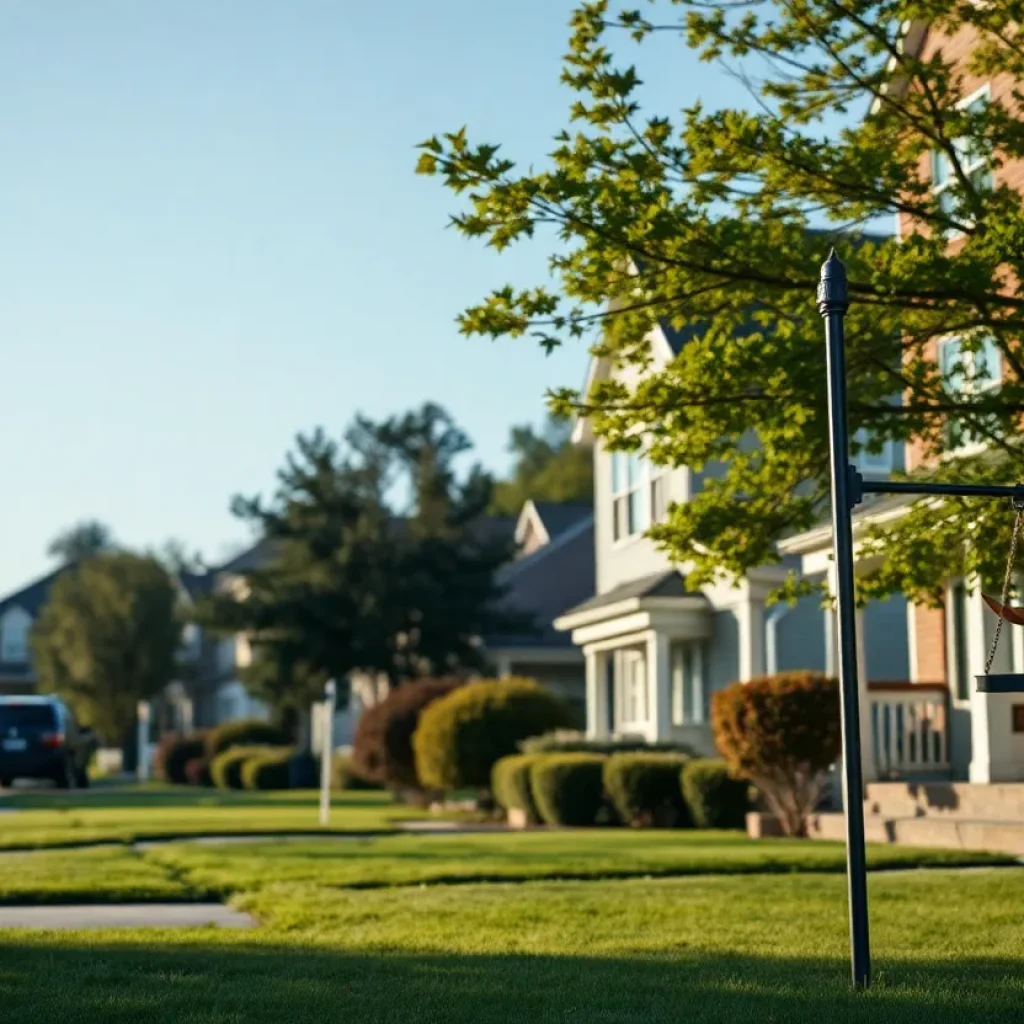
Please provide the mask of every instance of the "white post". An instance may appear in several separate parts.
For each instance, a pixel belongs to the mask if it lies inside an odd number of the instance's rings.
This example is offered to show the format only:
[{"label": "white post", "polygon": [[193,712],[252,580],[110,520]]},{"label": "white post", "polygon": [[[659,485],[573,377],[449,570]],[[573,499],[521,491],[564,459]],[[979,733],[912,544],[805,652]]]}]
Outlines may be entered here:
[{"label": "white post", "polygon": [[323,711],[323,736],[321,744],[321,785],[319,818],[321,827],[329,825],[332,770],[333,740],[333,732],[336,702],[336,685],[334,680],[329,680],[325,687],[325,697]]},{"label": "white post", "polygon": [[746,599],[736,606],[739,634],[739,681],[744,682],[763,676],[766,670],[765,627],[765,605],[764,600],[751,594],[748,587]]},{"label": "white post", "polygon": [[667,635],[652,630],[648,635],[646,649],[646,683],[648,691],[648,732],[651,742],[668,741],[671,731],[671,687],[670,642]]},{"label": "white post", "polygon": [[600,689],[599,670],[603,662],[603,655],[595,651],[585,651],[586,679],[586,730],[588,738],[598,738],[601,734],[600,726],[602,711]]},{"label": "white post", "polygon": [[136,751],[137,757],[136,774],[138,781],[147,781],[150,776],[150,766],[149,735],[151,712],[151,704],[147,701],[139,701],[137,705],[137,718]]},{"label": "white post", "polygon": [[872,715],[865,645],[866,632],[865,625],[865,609],[856,609],[856,655],[858,670],[858,675],[862,777],[865,782],[876,781],[877,776],[872,723]]}]

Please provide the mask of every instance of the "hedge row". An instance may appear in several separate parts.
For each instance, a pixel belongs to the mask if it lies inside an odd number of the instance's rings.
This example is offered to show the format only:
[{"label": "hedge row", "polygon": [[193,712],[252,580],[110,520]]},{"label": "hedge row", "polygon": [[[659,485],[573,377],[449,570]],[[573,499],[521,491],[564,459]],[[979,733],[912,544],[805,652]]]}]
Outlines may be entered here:
[{"label": "hedge row", "polygon": [[749,805],[749,786],[744,782],[730,777],[723,761],[691,760],[680,754],[635,752],[608,755],[584,752],[518,754],[498,760],[492,772],[492,791],[497,804],[507,811],[519,811],[528,822],[570,826],[590,826],[603,823],[619,823],[640,827],[680,827],[695,825],[704,828],[742,828]]}]

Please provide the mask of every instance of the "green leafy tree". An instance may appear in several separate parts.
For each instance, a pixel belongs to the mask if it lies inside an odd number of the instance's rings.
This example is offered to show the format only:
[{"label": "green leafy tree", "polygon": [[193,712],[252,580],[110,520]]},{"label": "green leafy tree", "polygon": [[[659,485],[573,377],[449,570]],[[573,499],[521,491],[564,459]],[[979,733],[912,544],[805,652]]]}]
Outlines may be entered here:
[{"label": "green leafy tree", "polygon": [[470,450],[469,440],[439,407],[428,404],[419,410],[378,423],[358,416],[339,445],[321,431],[299,438],[279,475],[278,489],[272,500],[236,498],[233,510],[269,540],[273,555],[267,566],[243,575],[237,586],[201,605],[198,618],[218,632],[247,635],[253,652],[252,663],[241,671],[245,681],[292,725],[332,678],[338,682],[340,703],[347,701],[346,680],[355,671],[385,675],[393,682],[484,667],[480,636],[504,626],[522,624],[502,611],[494,571],[511,555],[507,541],[490,539],[478,526],[491,498],[491,479],[477,466],[460,476],[455,463]]},{"label": "green leafy tree", "polygon": [[95,520],[85,520],[60,533],[48,546],[47,553],[65,563],[71,563],[113,550],[115,545],[112,531],[107,525]]},{"label": "green leafy tree", "polygon": [[154,559],[129,553],[110,553],[88,558],[57,579],[31,635],[32,653],[40,691],[65,697],[85,723],[91,724],[108,743],[121,743],[135,721],[137,702],[155,696],[174,679],[181,628],[175,613],[176,591],[164,568]]},{"label": "green leafy tree", "polygon": [[[823,332],[814,297],[818,270],[830,242],[812,228],[840,224],[833,238],[848,266],[852,304],[847,322],[849,411],[855,450],[901,441],[929,458],[933,478],[1005,482],[1024,478],[1024,453],[1016,441],[1024,398],[1024,205],[998,172],[1024,156],[1021,92],[1024,56],[1019,39],[1024,3],[902,0],[670,0],[630,9],[599,0],[577,6],[561,80],[575,95],[546,167],[524,171],[489,142],[471,142],[464,128],[423,143],[418,170],[441,178],[465,203],[452,220],[461,233],[498,249],[555,229],[560,244],[551,257],[555,287],[499,288],[459,317],[463,332],[495,337],[534,334],[545,347],[583,336],[614,367],[647,365],[652,326],[694,333],[677,358],[631,387],[614,378],[597,381],[589,393],[556,392],[555,408],[583,412],[609,446],[634,449],[645,435],[655,461],[721,470],[653,532],[676,562],[692,565],[696,585],[776,560],[778,538],[816,523],[828,503],[828,465]],[[919,599],[939,599],[943,577],[953,569],[997,579],[1011,516],[994,502],[947,502],[940,512],[924,506],[870,541],[883,561],[861,584],[863,598],[900,590]],[[751,94],[747,107],[710,109],[698,102],[674,117],[639,105],[642,68],[615,54],[657,36],[673,38],[709,64],[726,61]],[[905,26],[925,17],[936,32],[975,31],[979,40],[964,64],[903,45]],[[957,105],[971,90],[965,74],[1013,83],[1006,101]],[[961,351],[943,365],[935,359],[934,339],[947,333],[962,337]],[[863,229],[905,217],[903,239],[872,239]],[[945,170],[948,186],[937,194],[923,172],[933,160]],[[986,444],[986,458],[966,457],[958,445],[967,435]]]},{"label": "green leafy tree", "polygon": [[515,426],[511,432],[509,446],[514,462],[510,477],[495,484],[491,510],[497,514],[516,515],[528,499],[562,502],[591,503],[593,495],[593,455],[589,448],[572,444],[570,420],[551,416],[543,432],[537,433],[531,425]]}]

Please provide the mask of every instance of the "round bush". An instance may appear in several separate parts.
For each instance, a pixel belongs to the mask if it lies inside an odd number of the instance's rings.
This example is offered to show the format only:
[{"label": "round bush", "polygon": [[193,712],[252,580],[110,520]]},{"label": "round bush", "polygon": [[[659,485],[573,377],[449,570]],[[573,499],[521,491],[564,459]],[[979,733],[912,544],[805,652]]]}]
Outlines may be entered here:
[{"label": "round bush", "polygon": [[533,799],[531,779],[531,766],[546,754],[519,754],[505,757],[496,762],[492,769],[491,790],[497,804],[507,812],[513,810],[522,811],[528,823],[538,823],[541,819]]},{"label": "round bush", "polygon": [[209,787],[213,785],[209,763],[204,757],[195,757],[186,762],[184,771],[187,783],[194,786]]},{"label": "round bush", "polygon": [[492,767],[499,758],[516,753],[521,740],[570,724],[571,712],[564,701],[532,680],[514,678],[505,680],[483,680],[464,685],[435,701],[423,710],[413,740],[417,774],[423,786],[441,790],[464,787],[487,788],[490,784]]},{"label": "round bush", "polygon": [[215,786],[222,789],[243,789],[241,773],[244,763],[250,758],[257,755],[261,755],[274,748],[263,746],[233,746],[217,755],[210,763],[210,773]]},{"label": "round bush", "polygon": [[170,734],[162,737],[154,754],[153,771],[156,778],[169,783],[183,785],[189,783],[184,768],[189,760],[203,755],[204,751],[205,733],[197,732],[188,735]]},{"label": "round bush", "polygon": [[270,723],[254,719],[242,719],[226,723],[209,731],[206,736],[204,747],[204,754],[211,763],[222,752],[236,746],[287,746],[288,738],[281,728]]},{"label": "round bush", "polygon": [[749,808],[749,783],[731,776],[724,761],[708,759],[697,759],[684,764],[681,775],[682,793],[694,824],[699,828],[740,829],[745,827],[746,814]]},{"label": "round bush", "polygon": [[290,788],[291,762],[295,752],[293,748],[283,748],[276,750],[267,750],[250,756],[242,761],[240,775],[243,788],[250,790],[284,790]]},{"label": "round bush", "polygon": [[422,788],[416,769],[412,738],[425,707],[454,690],[461,682],[456,679],[432,679],[407,683],[394,688],[383,701],[365,710],[359,720],[353,741],[352,766],[354,772],[368,781],[392,788]]},{"label": "round bush", "polygon": [[345,754],[335,754],[332,759],[332,788],[336,790],[356,791],[361,790],[379,790],[381,787],[364,779],[355,773],[351,755]]},{"label": "round bush", "polygon": [[618,753],[609,757],[604,766],[604,787],[620,820],[625,824],[644,827],[671,827],[691,824],[680,786],[680,772],[686,760],[682,755],[659,753]]},{"label": "round bush", "polygon": [[532,797],[541,820],[550,825],[583,826],[594,825],[604,805],[603,771],[606,758],[601,755],[582,753],[538,755],[530,770]]}]

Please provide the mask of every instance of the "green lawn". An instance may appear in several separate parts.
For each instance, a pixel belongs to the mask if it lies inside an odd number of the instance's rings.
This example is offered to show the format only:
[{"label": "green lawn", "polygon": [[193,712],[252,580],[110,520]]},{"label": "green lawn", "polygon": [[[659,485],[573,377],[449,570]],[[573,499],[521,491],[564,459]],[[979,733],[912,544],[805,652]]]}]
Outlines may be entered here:
[{"label": "green lawn", "polygon": [[[180,787],[103,787],[86,793],[41,791],[8,796],[0,800],[0,849],[30,849],[100,842],[129,842],[141,839],[204,834],[240,834],[286,832],[318,833],[318,794],[314,791],[275,793],[224,792]],[[389,795],[377,792],[344,792],[333,795],[331,831],[388,831],[397,819],[422,817],[424,812],[393,803]]]},{"label": "green lawn", "polygon": [[264,924],[253,932],[34,934],[0,933],[0,993],[5,1024],[146,1022],[232,1024],[244,1022],[469,1022],[485,1024],[566,1022],[655,1022],[817,1024],[963,1024],[1020,1021],[1024,992],[1024,938],[1019,909],[1024,902],[1024,871],[1004,869],[970,874],[918,872],[873,877],[871,884],[877,985],[868,995],[848,989],[844,881],[839,876],[789,875],[483,885],[352,891],[297,884],[241,898]]},{"label": "green lawn", "polygon": [[[749,841],[743,833],[604,829],[587,831],[446,835],[399,835],[373,839],[329,839],[216,846],[177,845],[150,850],[147,856],[201,887],[226,892],[257,889],[282,882],[314,883],[322,886],[381,887],[454,882],[753,873],[845,871],[845,850],[838,844],[788,840]],[[869,848],[869,865],[874,868],[897,868],[920,865],[958,865],[1013,862],[1010,857],[955,851],[874,846]]]}]

